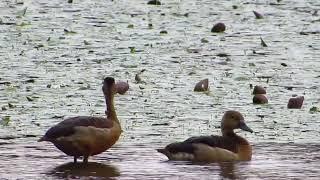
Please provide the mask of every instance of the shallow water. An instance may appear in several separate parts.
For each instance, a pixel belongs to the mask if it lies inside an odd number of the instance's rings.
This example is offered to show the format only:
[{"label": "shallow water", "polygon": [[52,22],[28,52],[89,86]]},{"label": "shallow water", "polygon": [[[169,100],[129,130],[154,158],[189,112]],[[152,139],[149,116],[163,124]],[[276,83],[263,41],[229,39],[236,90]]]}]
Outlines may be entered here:
[{"label": "shallow water", "polygon": [[[1,120],[0,131],[0,179],[50,179],[86,177],[96,178],[105,177],[120,179],[224,179],[279,179],[298,178],[316,179],[320,172],[319,133],[320,126],[319,113],[310,113],[309,109],[314,106],[319,107],[320,60],[320,16],[313,12],[320,9],[320,2],[316,0],[302,1],[297,0],[269,1],[212,1],[208,0],[188,1],[163,1],[163,6],[151,6],[140,0],[131,1],[127,0],[111,1],[100,0],[90,1],[79,0],[69,5],[66,0],[40,1],[21,0],[13,1],[5,0],[0,2],[0,59],[0,92]],[[124,130],[121,139],[113,148],[102,154],[93,157],[88,167],[68,164],[73,159],[64,155],[48,143],[35,142],[48,128],[67,117],[82,115],[104,115],[104,103],[101,88],[102,78],[110,75],[119,80],[129,80],[130,90],[124,95],[115,98],[118,115]],[[226,109],[236,109],[244,114],[248,124],[255,132],[251,134],[239,131],[241,135],[249,140],[253,146],[253,158],[251,162],[200,164],[191,164],[187,162],[168,162],[165,157],[154,150],[171,142],[182,140],[197,135],[218,134],[221,116]],[[252,96],[249,84],[266,86],[269,105],[252,105]],[[306,96],[303,108],[299,110],[287,110],[286,103],[293,94]],[[204,78],[210,78],[210,93],[194,93],[193,88],[195,83]],[[212,25],[220,21],[227,25],[226,33],[214,34],[210,32]],[[256,20],[251,10],[256,10],[264,15],[264,19]],[[143,69],[147,70],[140,75],[143,82],[135,83],[134,76]],[[267,43],[268,47],[261,47],[260,36]],[[168,34],[159,34],[163,30],[167,30]],[[209,43],[200,42],[204,37]],[[21,11],[27,6],[26,12]],[[233,9],[233,4],[239,8]]]}]

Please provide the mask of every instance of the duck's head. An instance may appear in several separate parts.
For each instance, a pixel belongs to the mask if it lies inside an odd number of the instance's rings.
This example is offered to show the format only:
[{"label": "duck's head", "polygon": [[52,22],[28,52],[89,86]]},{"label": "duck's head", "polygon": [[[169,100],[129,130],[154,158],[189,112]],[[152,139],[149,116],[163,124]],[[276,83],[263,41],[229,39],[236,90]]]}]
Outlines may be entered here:
[{"label": "duck's head", "polygon": [[114,78],[110,77],[106,77],[103,82],[103,86],[102,88],[103,92],[105,95],[110,94],[114,94],[116,93],[116,89],[115,82]]},{"label": "duck's head", "polygon": [[228,130],[241,129],[245,131],[251,132],[252,134],[253,130],[246,125],[244,119],[243,115],[240,112],[236,111],[226,111],[223,117],[221,122],[221,126],[222,130]]}]

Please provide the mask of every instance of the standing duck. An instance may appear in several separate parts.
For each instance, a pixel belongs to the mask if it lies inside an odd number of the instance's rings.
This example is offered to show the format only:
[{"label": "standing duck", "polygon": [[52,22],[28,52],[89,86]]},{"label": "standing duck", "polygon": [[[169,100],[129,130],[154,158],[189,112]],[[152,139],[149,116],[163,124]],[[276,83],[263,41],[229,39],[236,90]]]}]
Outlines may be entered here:
[{"label": "standing duck", "polygon": [[108,77],[104,79],[102,90],[104,94],[106,104],[106,113],[107,117],[101,117],[81,116],[69,118],[65,120],[50,128],[43,137],[37,141],[48,141],[52,143],[60,150],[66,154],[74,157],[74,163],[76,163],[78,158],[83,155],[83,162],[87,163],[89,157],[103,152],[110,148],[112,145],[116,143],[119,138],[122,131],[121,126],[116,113],[114,106],[114,95],[116,92],[115,81],[113,77]]},{"label": "standing duck", "polygon": [[234,133],[234,129],[241,129],[252,133],[253,131],[245,124],[244,119],[241,113],[236,111],[226,111],[222,119],[221,126],[222,136],[204,136],[192,137],[182,142],[178,142],[167,145],[164,149],[158,149],[157,151],[167,156],[169,160],[184,161],[207,162],[232,161],[247,161],[251,160],[252,154],[252,148],[248,141]]}]

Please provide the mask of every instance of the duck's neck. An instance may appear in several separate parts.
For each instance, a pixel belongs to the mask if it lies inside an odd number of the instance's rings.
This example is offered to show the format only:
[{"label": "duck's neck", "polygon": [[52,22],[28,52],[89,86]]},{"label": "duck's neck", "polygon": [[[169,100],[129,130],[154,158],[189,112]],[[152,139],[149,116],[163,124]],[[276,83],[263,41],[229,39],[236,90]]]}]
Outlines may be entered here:
[{"label": "duck's neck", "polygon": [[224,128],[222,126],[221,131],[223,136],[230,136],[228,137],[233,136],[238,136],[234,133],[233,129],[230,129]]},{"label": "duck's neck", "polygon": [[115,109],[114,104],[114,94],[111,92],[109,92],[105,94],[106,109],[106,114],[108,119],[112,119],[111,120],[116,122],[119,123]]},{"label": "duck's neck", "polygon": [[235,141],[236,139],[236,143],[240,145],[249,145],[249,142],[245,139],[242,137],[238,135],[231,129],[223,129],[222,127],[221,132],[222,130],[222,135],[225,137],[230,137],[234,139]]}]

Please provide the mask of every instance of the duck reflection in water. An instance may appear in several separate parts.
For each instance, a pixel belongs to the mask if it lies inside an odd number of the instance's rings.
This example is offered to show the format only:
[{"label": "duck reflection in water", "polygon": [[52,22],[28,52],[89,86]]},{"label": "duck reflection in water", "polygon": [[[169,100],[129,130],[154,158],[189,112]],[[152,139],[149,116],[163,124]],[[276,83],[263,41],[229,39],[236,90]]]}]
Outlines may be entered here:
[{"label": "duck reflection in water", "polygon": [[83,179],[81,178],[88,177],[92,178],[96,177],[106,179],[110,179],[108,178],[120,176],[120,172],[117,168],[113,166],[95,162],[89,162],[86,164],[69,162],[58,166],[53,169],[47,173],[50,176],[52,176],[60,178],[70,178],[75,179],[73,178],[79,179],[77,178]]},{"label": "duck reflection in water", "polygon": [[232,179],[230,180],[237,179],[244,179],[244,177],[242,177],[240,172],[239,172],[238,168],[243,168],[243,162],[229,161],[231,162],[216,162],[208,164],[207,163],[199,162],[193,162],[190,164],[204,166],[208,167],[206,168],[209,172],[210,175],[212,171],[214,174],[218,174],[219,172],[220,179],[224,179],[222,180],[228,179]]},{"label": "duck reflection in water", "polygon": [[218,164],[220,168],[220,175],[222,179],[226,179],[224,178],[231,179],[241,179],[235,172],[235,166],[234,162],[222,162],[218,163]]}]

